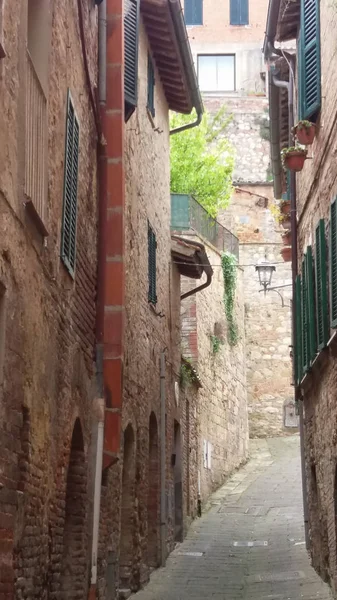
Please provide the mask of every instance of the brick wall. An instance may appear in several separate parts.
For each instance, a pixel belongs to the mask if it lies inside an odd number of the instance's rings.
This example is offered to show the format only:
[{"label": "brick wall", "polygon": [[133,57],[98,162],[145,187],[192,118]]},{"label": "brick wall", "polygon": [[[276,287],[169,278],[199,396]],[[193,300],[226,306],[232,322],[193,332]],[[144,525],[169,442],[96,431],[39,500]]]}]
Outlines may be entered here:
[{"label": "brick wall", "polygon": [[[89,569],[91,472],[89,461],[92,401],[94,393],[94,325],[95,319],[97,202],[96,197],[96,130],[88,95],[79,35],[79,17],[76,4],[58,0],[53,3],[50,24],[48,111],[48,188],[45,224],[49,234],[45,240],[24,208],[25,112],[26,16],[25,3],[15,2],[4,6],[3,25],[7,57],[0,62],[0,90],[3,106],[0,118],[0,211],[1,215],[0,278],[6,301],[3,380],[0,390],[0,456],[2,465],[0,499],[0,537],[5,545],[1,556],[0,594],[3,599],[61,597],[67,587],[69,598],[83,597],[87,589]],[[70,277],[60,260],[67,88],[71,91],[80,126],[80,140],[76,271],[74,280]],[[86,3],[83,7],[90,77],[94,84],[97,56],[97,10]],[[71,443],[78,428],[81,432],[82,448]],[[75,507],[71,499],[75,487],[80,501]],[[72,568],[62,560],[72,554]]]}]

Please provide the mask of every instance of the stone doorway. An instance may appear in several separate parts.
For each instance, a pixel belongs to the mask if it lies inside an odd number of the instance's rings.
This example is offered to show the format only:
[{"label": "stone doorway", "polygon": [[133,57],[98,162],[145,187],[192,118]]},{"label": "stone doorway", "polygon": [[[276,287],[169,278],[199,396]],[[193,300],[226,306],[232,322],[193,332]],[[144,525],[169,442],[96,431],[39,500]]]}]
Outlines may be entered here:
[{"label": "stone doorway", "polygon": [[82,430],[80,420],[76,419],[72,436],[67,476],[65,506],[65,518],[63,538],[63,555],[61,577],[61,597],[65,600],[81,600],[86,596],[88,579],[86,568],[87,545],[86,540],[86,507],[87,473]]},{"label": "stone doorway", "polygon": [[120,541],[120,566],[119,570],[120,590],[133,590],[133,569],[134,557],[135,517],[134,513],[135,509],[135,480],[136,472],[135,449],[135,438],[132,426],[129,424],[124,433],[123,471],[122,478],[121,524]]},{"label": "stone doorway", "polygon": [[183,509],[182,486],[182,469],[181,446],[181,433],[180,424],[176,421],[174,421],[174,452],[173,456],[174,470],[174,512],[175,534],[175,541],[179,542],[183,540]]},{"label": "stone doorway", "polygon": [[158,551],[159,545],[159,502],[160,484],[159,461],[159,451],[158,428],[157,420],[153,411],[150,416],[149,427],[149,464],[148,487],[148,566],[156,569],[159,565],[159,555]]}]

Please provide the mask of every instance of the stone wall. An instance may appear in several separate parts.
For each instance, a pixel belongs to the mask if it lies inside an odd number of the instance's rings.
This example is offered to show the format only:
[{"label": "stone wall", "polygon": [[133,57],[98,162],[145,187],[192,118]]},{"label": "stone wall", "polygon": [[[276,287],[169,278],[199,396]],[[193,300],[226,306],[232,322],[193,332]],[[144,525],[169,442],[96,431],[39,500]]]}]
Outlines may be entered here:
[{"label": "stone wall", "polygon": [[[214,271],[211,286],[182,301],[182,355],[189,357],[197,369],[202,387],[197,391],[198,451],[196,455],[200,475],[202,503],[206,501],[210,493],[220,486],[224,479],[248,457],[248,436],[246,380],[244,315],[242,270],[238,269],[238,273],[235,311],[239,332],[239,343],[231,348],[228,342],[227,325],[223,301],[224,286],[220,253],[210,246],[206,245],[207,254]],[[218,353],[214,353],[211,338],[215,335],[222,340]],[[182,291],[191,287],[190,282],[183,278]]]},{"label": "stone wall", "polygon": [[[301,387],[304,415],[304,432],[309,520],[310,549],[313,565],[321,576],[330,583],[336,597],[337,565],[337,549],[336,504],[337,493],[336,408],[336,332],[334,328],[329,328],[330,341],[327,347],[319,354],[305,378]],[[337,14],[335,8],[327,0],[323,0],[320,5],[320,29],[322,102],[319,117],[316,137],[308,152],[312,160],[307,160],[301,173],[296,175],[298,231],[298,264],[299,272],[307,245],[312,244],[315,252],[315,232],[319,219],[324,218],[326,226],[326,238],[328,243],[330,227],[330,205],[337,195],[335,158],[337,150],[336,127],[336,106],[337,88],[336,83],[330,76],[333,65],[333,53],[335,46],[335,39],[333,33],[337,25]],[[329,265],[327,266],[328,278],[328,285],[330,285]],[[327,262],[331,263],[328,255]]]},{"label": "stone wall", "polygon": [[[0,596],[6,600],[58,598],[71,590],[85,598],[88,590],[89,559],[91,530],[91,431],[94,424],[92,404],[95,393],[94,337],[95,317],[97,221],[96,173],[96,131],[83,64],[77,3],[55,0],[43,34],[50,32],[50,38],[44,50],[49,56],[47,98],[47,151],[45,155],[48,177],[45,201],[44,225],[48,233],[44,238],[37,220],[32,219],[25,208],[24,184],[26,131],[25,113],[26,81],[27,3],[19,1],[3,4],[3,41],[6,53],[0,64],[0,92],[2,103],[0,118],[0,287],[2,291],[1,309],[0,362],[0,531],[1,547],[0,570]],[[60,259],[67,97],[68,87],[71,92],[80,127],[76,261],[75,277],[71,277]],[[97,9],[84,2],[84,25],[91,82],[95,83],[97,56]],[[78,494],[78,503],[73,504],[74,485]]]},{"label": "stone wall", "polygon": [[[281,237],[282,230],[270,208],[273,204],[272,186],[264,186],[238,187],[234,193],[231,205],[221,216],[221,221],[238,235],[240,242],[240,264],[244,272],[243,277],[245,312],[247,386],[247,395],[249,410],[250,437],[259,437],[279,435],[287,431],[284,426],[285,407],[293,398],[291,363],[290,357],[291,349],[291,263],[283,261],[280,251],[283,245]],[[265,297],[261,290],[255,265],[266,258],[270,262],[274,263],[276,267],[271,286],[287,286],[276,291],[268,292]]]},{"label": "stone wall", "polygon": [[[115,598],[116,588],[136,590],[148,580],[151,569],[160,563],[159,476],[161,433],[160,357],[165,354],[166,428],[166,443],[167,553],[173,549],[176,530],[176,508],[181,499],[176,493],[181,491],[182,475],[172,461],[172,455],[183,458],[183,441],[185,434],[184,403],[176,402],[175,385],[179,380],[180,356],[179,338],[180,334],[180,275],[171,265],[169,138],[168,107],[158,73],[155,74],[155,118],[150,117],[147,107],[147,78],[148,42],[144,28],[141,23],[139,44],[138,107],[126,125],[125,154],[126,178],[125,232],[125,340],[123,405],[122,412],[122,450],[119,463],[109,469],[103,484],[99,562],[99,599]],[[148,302],[149,277],[148,268],[148,222],[156,234],[156,270],[157,302],[155,306]],[[179,505],[179,519],[183,509]]]}]

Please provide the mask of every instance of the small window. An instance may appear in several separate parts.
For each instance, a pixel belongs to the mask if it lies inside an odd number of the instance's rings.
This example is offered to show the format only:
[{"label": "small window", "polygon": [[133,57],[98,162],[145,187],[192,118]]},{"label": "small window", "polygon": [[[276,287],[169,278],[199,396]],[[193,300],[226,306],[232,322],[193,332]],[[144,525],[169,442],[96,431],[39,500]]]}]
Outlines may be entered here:
[{"label": "small window", "polygon": [[230,24],[232,25],[239,26],[248,25],[249,23],[248,0],[230,0]]},{"label": "small window", "polygon": [[68,92],[67,106],[66,129],[65,163],[64,178],[63,218],[62,229],[61,252],[61,257],[69,273],[73,276],[75,271],[76,249],[77,211],[78,162],[79,158],[79,127],[70,93]]},{"label": "small window", "polygon": [[148,90],[147,103],[147,107],[149,111],[153,117],[155,116],[154,97],[155,80],[153,63],[152,62],[150,55],[148,55]]},{"label": "small window", "polygon": [[138,100],[138,48],[139,26],[139,0],[124,0],[124,43],[125,57],[124,80],[125,106],[125,121],[128,120],[134,111]]},{"label": "small window", "polygon": [[185,21],[186,25],[203,25],[203,0],[185,0],[184,5],[184,13]]},{"label": "small window", "polygon": [[198,55],[198,78],[200,90],[203,92],[226,92],[235,91],[235,55]]},{"label": "small window", "polygon": [[148,300],[150,303],[155,305],[157,303],[156,286],[156,251],[157,249],[156,236],[154,232],[149,223],[148,224],[148,281],[149,285],[148,292]]}]

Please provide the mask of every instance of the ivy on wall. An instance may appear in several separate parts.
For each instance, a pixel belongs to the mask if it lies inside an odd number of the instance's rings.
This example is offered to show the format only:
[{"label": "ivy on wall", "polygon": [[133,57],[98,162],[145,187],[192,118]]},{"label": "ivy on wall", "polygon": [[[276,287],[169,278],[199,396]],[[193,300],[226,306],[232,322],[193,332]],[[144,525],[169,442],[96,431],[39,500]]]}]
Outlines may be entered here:
[{"label": "ivy on wall", "polygon": [[232,254],[227,252],[222,254],[221,261],[224,283],[224,302],[225,310],[228,326],[228,341],[231,346],[235,346],[238,342],[239,337],[238,332],[238,328],[235,317],[235,299],[237,276],[237,258]]}]

